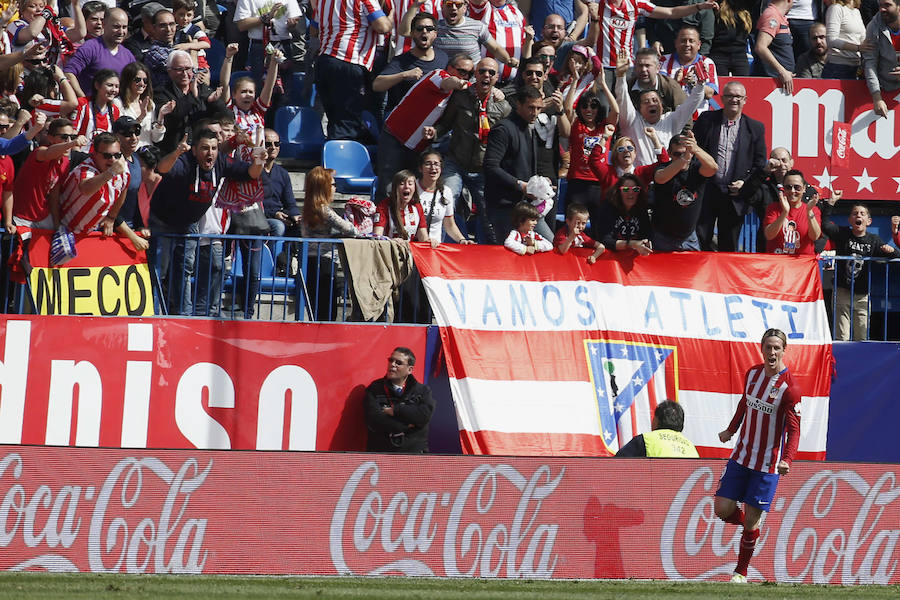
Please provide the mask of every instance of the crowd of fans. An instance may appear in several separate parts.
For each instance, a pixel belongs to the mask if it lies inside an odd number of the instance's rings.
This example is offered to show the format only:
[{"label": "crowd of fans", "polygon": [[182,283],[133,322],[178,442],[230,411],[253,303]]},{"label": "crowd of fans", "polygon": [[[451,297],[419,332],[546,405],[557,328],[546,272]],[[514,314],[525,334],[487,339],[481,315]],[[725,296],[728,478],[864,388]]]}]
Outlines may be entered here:
[{"label": "crowd of fans", "polygon": [[[760,215],[759,250],[788,254],[815,253],[829,235],[841,251],[869,256],[893,253],[894,248],[864,231],[870,215],[864,206],[852,208],[849,233],[836,231],[826,217],[841,195],[810,186],[785,148],[766,149],[764,125],[742,113],[750,90],[735,81],[720,88],[718,76],[771,75],[790,94],[795,76],[866,80],[876,114],[887,115],[883,94],[900,88],[900,0],[860,3],[856,0],[699,1],[585,0],[237,0],[221,7],[202,0],[149,2],[15,0],[0,14],[5,30],[0,61],[0,151],[11,157],[2,159],[4,226],[26,240],[29,228],[124,234],[138,251],[148,247],[164,281],[169,314],[219,314],[223,242],[182,237],[189,233],[325,237],[371,236],[439,242],[503,244],[520,254],[587,246],[591,263],[603,252],[734,251],[747,213]],[[301,214],[288,173],[277,162],[281,141],[273,126],[276,107],[308,91],[314,81],[328,138],[359,140],[372,148],[378,181],[374,199],[352,199],[343,215],[332,209],[334,174],[320,166],[310,171]],[[245,317],[252,316],[263,243],[240,242]],[[566,199],[566,223],[557,230],[554,201],[540,196],[541,180]],[[313,270],[334,272],[337,256],[323,252]],[[214,40],[225,52],[214,57]]]}]

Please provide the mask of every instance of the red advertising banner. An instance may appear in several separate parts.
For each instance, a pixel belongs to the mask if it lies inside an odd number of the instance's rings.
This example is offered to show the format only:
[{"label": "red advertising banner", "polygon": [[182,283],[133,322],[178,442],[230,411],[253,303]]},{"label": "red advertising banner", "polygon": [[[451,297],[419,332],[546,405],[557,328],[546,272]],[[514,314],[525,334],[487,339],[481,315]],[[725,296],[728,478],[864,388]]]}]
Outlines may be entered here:
[{"label": "red advertising banner", "polygon": [[[2,512],[0,569],[149,573],[384,575],[388,574],[515,578],[628,578],[728,580],[735,564],[741,531],[713,517],[713,497],[724,460],[449,457],[377,454],[135,450],[0,446]],[[899,584],[897,541],[900,537],[900,469],[897,465],[800,462],[781,480],[771,513],[766,517],[748,578],[789,583]]]},{"label": "red advertising banner", "polygon": [[[900,181],[894,159],[900,148],[896,143],[898,95],[888,94],[884,98],[889,110],[887,118],[881,118],[873,112],[871,99],[864,81],[840,80],[794,79],[793,95],[785,94],[773,78],[721,78],[721,90],[728,81],[738,81],[746,86],[748,96],[744,113],[762,122],[766,128],[766,140],[768,149],[781,146],[787,148],[795,159],[795,167],[803,172],[809,182],[824,188],[843,191],[844,199],[871,200],[900,200]],[[833,145],[833,126],[835,122],[850,123],[849,149],[846,168],[832,163]]]},{"label": "red advertising banner", "polygon": [[177,448],[299,450],[363,450],[366,439],[362,408],[364,386],[385,373],[386,358],[395,346],[405,345],[424,358],[426,329],[394,326],[159,319],[120,319],[18,316],[0,319],[0,443],[123,447],[128,448]]}]

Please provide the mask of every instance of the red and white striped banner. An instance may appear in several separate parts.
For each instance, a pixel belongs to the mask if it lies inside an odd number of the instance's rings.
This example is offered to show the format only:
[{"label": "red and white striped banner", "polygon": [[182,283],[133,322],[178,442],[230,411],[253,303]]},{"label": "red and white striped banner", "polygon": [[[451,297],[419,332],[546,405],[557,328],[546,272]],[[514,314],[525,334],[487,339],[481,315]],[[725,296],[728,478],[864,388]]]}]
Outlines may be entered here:
[{"label": "red and white striped banner", "polygon": [[831,341],[815,257],[690,253],[650,255],[606,254],[594,265],[587,265],[585,250],[520,257],[500,247],[430,247],[414,244],[413,252],[441,331],[463,448],[472,454],[610,455],[637,433],[649,431],[653,408],[666,397],[681,402],[686,412],[685,432],[705,457],[727,457],[731,448],[720,443],[716,434],[726,427],[740,398],[745,370],[760,361],[759,345],[762,332],[773,326],[789,335],[786,361],[803,391],[801,458],[825,458],[831,363]]}]

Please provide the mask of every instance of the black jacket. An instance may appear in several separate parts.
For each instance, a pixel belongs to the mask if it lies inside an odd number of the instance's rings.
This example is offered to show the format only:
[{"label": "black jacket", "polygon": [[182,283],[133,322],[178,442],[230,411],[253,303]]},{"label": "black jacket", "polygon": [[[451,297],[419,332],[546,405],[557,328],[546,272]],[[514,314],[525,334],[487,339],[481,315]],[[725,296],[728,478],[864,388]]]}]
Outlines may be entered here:
[{"label": "black jacket", "polygon": [[[396,396],[390,383],[383,378],[373,381],[366,389],[364,404],[364,415],[368,432],[367,451],[420,453],[428,451],[428,427],[434,408],[434,401],[429,388],[410,375],[401,394]],[[392,405],[395,412],[393,416],[384,413],[383,408]]]},{"label": "black jacket", "polygon": [[537,172],[535,148],[536,138],[528,124],[517,113],[513,112],[509,117],[498,122],[490,130],[483,163],[483,168],[485,179],[484,189],[486,203],[490,206],[511,206],[524,198],[523,194],[516,182],[520,180],[527,182]]},{"label": "black jacket", "polygon": [[[737,215],[744,215],[750,212],[751,200],[758,188],[760,175],[767,163],[766,153],[765,126],[761,122],[744,115],[740,119],[738,135],[732,157],[733,167],[731,181],[744,180],[744,185],[737,196],[728,196],[734,206]],[[720,131],[723,119],[723,110],[701,112],[694,124],[693,129],[698,145],[713,157],[717,158]],[[710,178],[707,188],[718,187],[715,178]]]}]

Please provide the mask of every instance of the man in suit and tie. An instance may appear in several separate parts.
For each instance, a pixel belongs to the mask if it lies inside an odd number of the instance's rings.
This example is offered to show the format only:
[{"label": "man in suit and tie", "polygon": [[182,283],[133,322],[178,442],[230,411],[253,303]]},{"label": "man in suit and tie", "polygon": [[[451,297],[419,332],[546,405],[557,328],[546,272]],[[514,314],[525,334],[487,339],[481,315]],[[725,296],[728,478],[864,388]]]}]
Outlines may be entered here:
[{"label": "man in suit and tie", "polygon": [[737,82],[729,82],[724,88],[721,95],[723,106],[721,110],[703,112],[694,123],[694,132],[698,145],[716,159],[718,171],[707,183],[703,213],[696,229],[702,250],[712,250],[713,229],[718,221],[718,251],[736,251],[744,216],[752,210],[751,201],[758,185],[747,182],[760,181],[759,177],[750,177],[767,166],[764,124],[742,114],[747,92],[744,86]]}]

